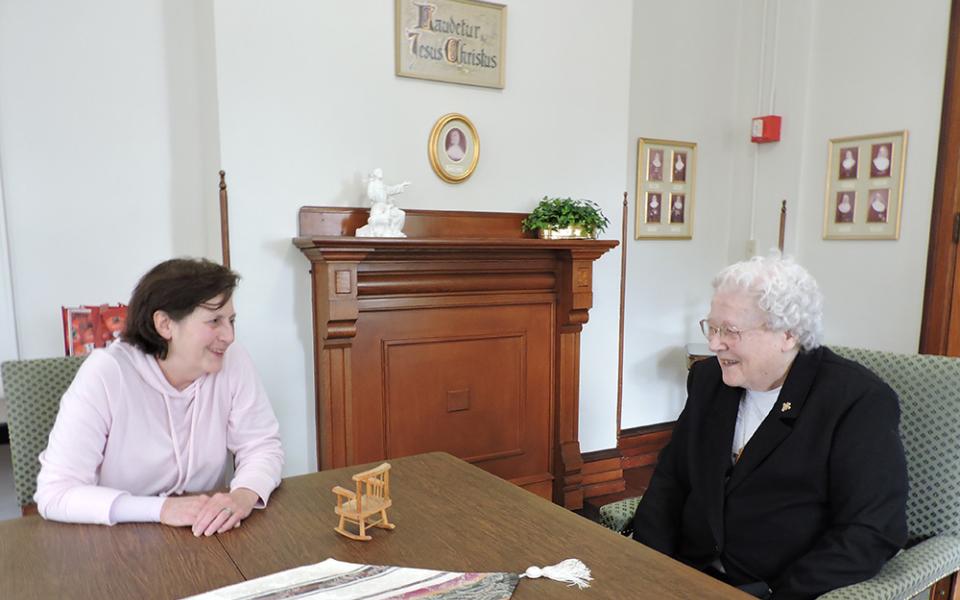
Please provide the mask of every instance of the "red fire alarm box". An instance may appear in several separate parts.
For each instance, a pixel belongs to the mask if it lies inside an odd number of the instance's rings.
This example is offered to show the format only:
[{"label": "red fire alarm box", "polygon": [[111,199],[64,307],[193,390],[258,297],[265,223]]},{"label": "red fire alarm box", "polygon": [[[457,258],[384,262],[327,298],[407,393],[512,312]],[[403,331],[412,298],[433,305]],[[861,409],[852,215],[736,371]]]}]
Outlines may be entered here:
[{"label": "red fire alarm box", "polygon": [[781,123],[781,116],[775,115],[769,115],[767,116],[756,117],[752,120],[751,137],[751,141],[755,143],[766,143],[780,141]]}]

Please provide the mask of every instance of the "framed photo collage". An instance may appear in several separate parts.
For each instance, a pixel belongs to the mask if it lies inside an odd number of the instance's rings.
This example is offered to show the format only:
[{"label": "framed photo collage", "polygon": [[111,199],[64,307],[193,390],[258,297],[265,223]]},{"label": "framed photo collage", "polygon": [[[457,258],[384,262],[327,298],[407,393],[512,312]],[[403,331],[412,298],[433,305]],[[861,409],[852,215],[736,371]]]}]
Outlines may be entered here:
[{"label": "framed photo collage", "polygon": [[645,138],[640,138],[638,144],[636,211],[636,239],[691,239],[693,231],[693,210],[695,194],[696,143]]},{"label": "framed photo collage", "polygon": [[824,214],[823,239],[898,239],[902,209],[902,193],[907,141],[907,131],[830,139]]}]

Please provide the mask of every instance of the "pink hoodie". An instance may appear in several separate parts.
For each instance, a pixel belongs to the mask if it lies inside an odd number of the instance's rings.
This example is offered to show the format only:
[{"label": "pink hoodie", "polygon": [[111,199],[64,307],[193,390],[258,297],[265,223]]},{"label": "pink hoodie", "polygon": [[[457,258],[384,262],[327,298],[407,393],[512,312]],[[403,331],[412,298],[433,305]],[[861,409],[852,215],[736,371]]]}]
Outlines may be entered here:
[{"label": "pink hoodie", "polygon": [[64,397],[46,449],[40,455],[41,468],[35,500],[43,518],[69,522],[113,524],[111,508],[120,496],[157,497],[214,490],[222,486],[229,452],[234,453],[236,470],[229,489],[248,488],[259,494],[263,506],[280,481],[283,458],[278,423],[248,353],[235,342],[227,350],[221,372],[201,376],[183,391],[176,390],[165,378],[155,358],[124,342],[118,342],[102,350],[95,350],[84,362]]}]

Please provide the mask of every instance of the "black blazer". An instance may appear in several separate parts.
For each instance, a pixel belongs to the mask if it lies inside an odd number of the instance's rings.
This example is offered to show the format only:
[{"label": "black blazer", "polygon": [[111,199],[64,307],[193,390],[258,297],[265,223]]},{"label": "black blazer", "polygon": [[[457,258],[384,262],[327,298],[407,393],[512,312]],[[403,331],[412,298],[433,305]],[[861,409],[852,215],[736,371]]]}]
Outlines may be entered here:
[{"label": "black blazer", "polygon": [[688,401],[676,424],[671,441],[661,452],[657,467],[634,517],[634,539],[701,570],[719,557],[730,581],[737,585],[755,581],[768,582],[777,600],[813,598],[827,591],[871,578],[907,541],[905,506],[908,486],[905,459],[899,435],[899,406],[896,394],[871,371],[824,348],[797,355],[775,406],[746,445],[736,466],[731,465],[733,437],[742,389],[724,385],[718,361],[710,358],[695,365],[688,378]]}]

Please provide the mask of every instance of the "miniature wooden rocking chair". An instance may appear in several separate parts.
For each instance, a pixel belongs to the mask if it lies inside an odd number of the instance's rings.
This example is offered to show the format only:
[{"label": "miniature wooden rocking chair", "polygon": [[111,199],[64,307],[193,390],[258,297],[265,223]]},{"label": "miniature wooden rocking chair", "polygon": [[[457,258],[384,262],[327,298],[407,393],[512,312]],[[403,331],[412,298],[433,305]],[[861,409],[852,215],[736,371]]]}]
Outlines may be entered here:
[{"label": "miniature wooden rocking chair", "polygon": [[[332,490],[337,496],[336,514],[340,516],[339,524],[335,529],[338,533],[355,540],[366,541],[373,539],[366,532],[366,527],[376,527],[393,530],[396,526],[388,521],[386,509],[393,505],[390,498],[389,477],[390,463],[384,463],[375,468],[356,474],[352,478],[356,485],[356,493],[336,485]],[[355,523],[359,528],[359,536],[345,529],[345,522]],[[368,521],[369,518],[379,514],[379,519]]]}]

